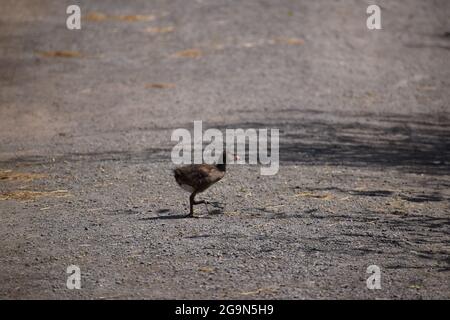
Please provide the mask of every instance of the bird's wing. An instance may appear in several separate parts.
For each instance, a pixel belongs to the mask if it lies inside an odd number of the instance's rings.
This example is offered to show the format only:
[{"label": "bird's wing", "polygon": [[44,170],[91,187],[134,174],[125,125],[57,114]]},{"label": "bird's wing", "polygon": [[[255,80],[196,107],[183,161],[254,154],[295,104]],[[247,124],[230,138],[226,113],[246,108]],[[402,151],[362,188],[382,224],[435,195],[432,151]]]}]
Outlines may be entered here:
[{"label": "bird's wing", "polygon": [[205,170],[201,170],[201,167],[198,165],[190,165],[186,166],[180,167],[174,170],[174,174],[176,179],[179,183],[194,186],[193,183],[197,181],[201,180],[207,177],[207,173]]},{"label": "bird's wing", "polygon": [[209,167],[209,165],[206,167],[202,167],[202,170],[207,174],[208,182],[210,183],[214,183],[218,181],[222,178],[223,178],[225,172],[218,170],[216,166],[210,165]]},{"label": "bird's wing", "polygon": [[178,168],[174,170],[175,177],[177,181],[180,185],[185,184],[193,187],[196,189],[201,189],[211,184],[216,182],[222,178],[224,174],[220,174],[216,167],[212,165],[206,165],[194,165]]}]

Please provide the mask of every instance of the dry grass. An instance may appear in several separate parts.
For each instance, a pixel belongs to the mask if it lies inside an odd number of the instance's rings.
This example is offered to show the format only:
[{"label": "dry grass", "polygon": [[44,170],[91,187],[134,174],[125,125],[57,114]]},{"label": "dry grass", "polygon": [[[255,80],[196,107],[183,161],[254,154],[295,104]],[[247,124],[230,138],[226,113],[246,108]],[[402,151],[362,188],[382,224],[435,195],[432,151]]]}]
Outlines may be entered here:
[{"label": "dry grass", "polygon": [[178,57],[196,58],[200,57],[202,55],[202,51],[198,49],[189,49],[185,50],[175,53],[175,56]]},{"label": "dry grass", "polygon": [[172,26],[168,26],[170,27],[150,27],[145,29],[146,32],[154,34],[163,33],[169,33],[174,31],[176,29]]},{"label": "dry grass", "polygon": [[145,85],[145,88],[160,89],[165,89],[174,88],[175,86],[175,84],[171,83],[149,83]]},{"label": "dry grass", "polygon": [[132,22],[147,21],[151,21],[155,19],[155,16],[151,15],[121,15],[119,16],[111,16],[112,20],[113,19],[124,21]]},{"label": "dry grass", "polygon": [[253,295],[257,295],[261,293],[273,293],[277,291],[279,289],[271,287],[266,287],[268,288],[260,288],[254,291],[242,292],[239,294],[244,296]]},{"label": "dry grass", "polygon": [[314,198],[324,200],[329,200],[334,198],[333,195],[329,194],[321,194],[309,192],[300,192],[302,193],[297,193],[296,196],[305,197]]},{"label": "dry grass", "polygon": [[215,271],[215,269],[211,267],[200,267],[198,270],[202,272],[209,273],[211,273]]},{"label": "dry grass", "polygon": [[82,57],[82,54],[80,52],[72,51],[41,51],[37,53],[44,57],[50,57],[69,58],[77,58]]},{"label": "dry grass", "polygon": [[121,21],[132,22],[151,21],[155,19],[155,15],[107,15],[103,13],[97,12],[90,12],[85,16],[84,20],[98,22],[100,22],[108,20],[116,20]]},{"label": "dry grass", "polygon": [[44,197],[66,197],[70,195],[68,191],[66,190],[44,191],[19,190],[14,191],[2,193],[0,195],[0,201],[6,200],[29,201]]},{"label": "dry grass", "polygon": [[277,42],[292,45],[302,45],[304,44],[304,40],[297,38],[277,38],[276,40]]},{"label": "dry grass", "polygon": [[91,12],[86,15],[84,19],[88,21],[95,21],[97,22],[106,20],[108,17],[104,14],[96,12]]},{"label": "dry grass", "polygon": [[2,170],[4,171],[0,171],[0,181],[15,181],[26,182],[31,181],[35,179],[39,179],[47,176],[43,174],[32,173],[22,172],[15,172],[11,170]]}]

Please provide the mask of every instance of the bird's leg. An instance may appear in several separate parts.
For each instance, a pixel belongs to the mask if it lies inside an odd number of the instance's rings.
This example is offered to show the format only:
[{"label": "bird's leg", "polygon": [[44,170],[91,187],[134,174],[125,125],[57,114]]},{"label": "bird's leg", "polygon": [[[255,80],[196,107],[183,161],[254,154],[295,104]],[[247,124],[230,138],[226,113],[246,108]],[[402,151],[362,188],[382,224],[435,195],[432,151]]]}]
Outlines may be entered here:
[{"label": "bird's leg", "polygon": [[195,203],[194,197],[195,199],[196,192],[193,192],[190,197],[189,199],[190,201],[190,213],[186,216],[189,217],[193,217],[194,212],[193,207]]},{"label": "bird's leg", "polygon": [[207,206],[208,202],[204,200],[199,201],[195,201],[196,192],[193,192],[190,197],[189,199],[190,201],[190,213],[185,217],[194,217],[194,205],[201,204],[205,204],[208,213],[209,215],[209,210]]},{"label": "bird's leg", "polygon": [[209,215],[209,212],[210,214],[208,207],[209,202],[205,200],[195,201],[194,199],[193,203],[194,205],[201,204],[205,204],[206,209]]},{"label": "bird's leg", "polygon": [[202,201],[198,201],[193,204],[205,204],[206,209],[209,215],[210,213],[208,207],[209,202],[205,200],[200,200]]}]

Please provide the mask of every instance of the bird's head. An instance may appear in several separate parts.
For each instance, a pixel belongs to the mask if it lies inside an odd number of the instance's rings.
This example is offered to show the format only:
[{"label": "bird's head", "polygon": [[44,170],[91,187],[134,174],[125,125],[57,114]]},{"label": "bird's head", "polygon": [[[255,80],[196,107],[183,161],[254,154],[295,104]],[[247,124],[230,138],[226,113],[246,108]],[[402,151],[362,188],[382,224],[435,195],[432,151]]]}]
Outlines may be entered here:
[{"label": "bird's head", "polygon": [[237,154],[229,152],[225,150],[223,153],[223,162],[226,163],[232,161],[234,162],[240,160],[240,158]]}]

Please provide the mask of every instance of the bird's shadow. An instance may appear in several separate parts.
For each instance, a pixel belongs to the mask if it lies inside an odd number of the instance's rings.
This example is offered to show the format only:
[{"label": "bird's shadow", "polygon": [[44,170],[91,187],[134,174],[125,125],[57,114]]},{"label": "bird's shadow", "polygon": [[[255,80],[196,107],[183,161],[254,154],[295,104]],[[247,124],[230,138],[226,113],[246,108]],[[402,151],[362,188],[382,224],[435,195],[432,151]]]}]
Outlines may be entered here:
[{"label": "bird's shadow", "polygon": [[150,217],[146,217],[138,220],[144,221],[153,220],[161,220],[184,219],[210,219],[215,215],[220,215],[224,213],[222,207],[218,207],[218,206],[214,204],[213,209],[209,209],[208,213],[195,215],[195,213],[193,217],[188,215],[187,213],[183,214],[177,213],[172,215],[170,209],[161,209],[157,210],[157,214],[163,214],[161,215],[154,216]]},{"label": "bird's shadow", "polygon": [[176,214],[172,215],[164,215],[149,217],[147,217],[139,219],[139,220],[143,221],[156,220],[164,220],[181,219],[185,219],[190,218],[186,215],[188,214]]}]

